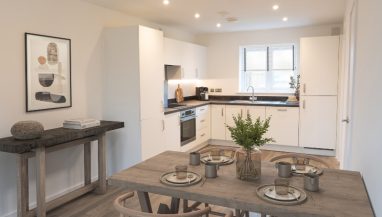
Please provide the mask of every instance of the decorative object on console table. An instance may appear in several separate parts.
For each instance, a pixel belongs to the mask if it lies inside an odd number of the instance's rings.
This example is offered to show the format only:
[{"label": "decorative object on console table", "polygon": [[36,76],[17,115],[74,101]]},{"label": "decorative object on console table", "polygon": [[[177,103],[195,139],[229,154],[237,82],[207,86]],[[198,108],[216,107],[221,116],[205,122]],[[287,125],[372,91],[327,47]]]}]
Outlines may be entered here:
[{"label": "decorative object on console table", "polygon": [[55,37],[28,33],[25,33],[26,80],[26,112],[53,109],[70,107],[72,106],[71,93],[71,40],[69,39]]},{"label": "decorative object on console table", "polygon": [[44,128],[42,124],[36,121],[22,121],[15,123],[10,130],[13,137],[18,140],[22,140],[37,139],[41,137],[44,131]]},{"label": "decorative object on console table", "polygon": [[183,102],[184,101],[183,92],[183,91],[179,84],[178,83],[178,87],[175,92],[176,100],[177,103]]},{"label": "decorative object on console table", "polygon": [[271,138],[265,138],[264,135],[268,130],[270,121],[270,117],[262,121],[258,117],[254,123],[249,113],[244,121],[243,116],[239,114],[238,116],[233,116],[235,126],[227,126],[228,129],[234,142],[242,147],[242,149],[237,151],[236,156],[236,175],[238,179],[249,181],[254,181],[259,179],[261,175],[261,152],[259,149],[259,147],[267,143],[272,142],[276,142]]},{"label": "decorative object on console table", "polygon": [[95,127],[100,125],[100,121],[95,119],[89,118],[77,118],[79,119],[74,119],[66,120],[64,121],[63,126],[64,128],[73,129],[87,129],[85,128]]},{"label": "decorative object on console table", "polygon": [[290,77],[290,81],[291,80],[289,84],[291,89],[295,89],[295,94],[294,92],[295,99],[290,99],[291,97],[288,98],[288,101],[299,101],[300,95],[300,75],[297,75],[296,79],[292,76]]}]

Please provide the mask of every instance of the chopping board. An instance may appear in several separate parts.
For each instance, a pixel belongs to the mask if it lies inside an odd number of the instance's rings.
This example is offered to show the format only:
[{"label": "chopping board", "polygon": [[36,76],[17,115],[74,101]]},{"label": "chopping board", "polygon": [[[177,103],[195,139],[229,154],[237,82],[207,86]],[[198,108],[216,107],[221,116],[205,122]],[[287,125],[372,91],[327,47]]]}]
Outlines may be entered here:
[{"label": "chopping board", "polygon": [[184,101],[183,92],[183,91],[179,84],[178,83],[178,87],[175,92],[176,102],[179,103]]}]

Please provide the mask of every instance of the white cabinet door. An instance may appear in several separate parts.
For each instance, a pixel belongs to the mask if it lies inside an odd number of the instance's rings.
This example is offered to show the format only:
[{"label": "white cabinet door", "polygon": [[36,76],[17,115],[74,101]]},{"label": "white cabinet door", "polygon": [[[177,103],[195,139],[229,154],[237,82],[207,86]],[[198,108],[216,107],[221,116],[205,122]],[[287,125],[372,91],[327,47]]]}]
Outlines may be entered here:
[{"label": "white cabinet door", "polygon": [[337,96],[301,96],[300,101],[300,120],[299,143],[300,147],[306,147],[324,149],[336,149],[337,119]]},{"label": "white cabinet door", "polygon": [[265,120],[266,110],[267,109],[263,106],[246,106],[245,109],[245,115],[250,114],[253,121],[260,117],[261,120]]},{"label": "white cabinet door", "polygon": [[339,69],[339,36],[327,36],[323,37],[300,38],[300,64],[301,86],[301,95],[337,95],[337,88]]},{"label": "white cabinet door", "polygon": [[202,79],[206,78],[207,74],[207,48],[203,46],[198,45],[194,45],[194,54],[196,73],[196,79]]},{"label": "white cabinet door", "polygon": [[[139,64],[140,94],[136,93],[140,96],[141,113],[141,120],[153,118],[156,119],[163,119],[163,108],[164,76],[163,53],[163,32],[158,30],[152,29],[147,27],[139,26]],[[116,93],[114,97],[118,98],[119,94],[125,94],[123,93]]]},{"label": "white cabinet door", "polygon": [[141,123],[141,144],[142,156],[142,160],[145,160],[154,156],[166,150],[166,148],[164,144],[164,120],[162,119],[148,119],[146,120],[142,120]]},{"label": "white cabinet door", "polygon": [[[235,126],[234,122],[233,117],[234,116],[242,115],[244,119],[245,115],[245,114],[247,107],[248,106],[244,106],[228,105],[226,107],[226,119],[225,121],[228,126]],[[226,140],[231,141],[232,141],[231,135],[230,131],[226,128]]]},{"label": "white cabinet door", "polygon": [[295,107],[266,107],[266,118],[271,117],[269,130],[267,133],[267,137],[271,137],[276,141],[272,144],[294,146],[298,146],[298,140],[299,118],[299,108]]},{"label": "white cabinet door", "polygon": [[180,131],[180,120],[179,113],[173,113],[175,114],[171,114],[165,115],[164,122],[164,128],[165,146],[166,150],[176,151],[180,151],[181,144]]},{"label": "white cabinet door", "polygon": [[225,105],[211,105],[211,138],[214,139],[221,140],[225,140],[225,134],[226,130],[225,123]]},{"label": "white cabinet door", "polygon": [[184,58],[183,56],[185,47],[184,48],[184,43],[180,41],[168,38],[164,38],[164,64],[169,65],[182,65],[182,62]]}]

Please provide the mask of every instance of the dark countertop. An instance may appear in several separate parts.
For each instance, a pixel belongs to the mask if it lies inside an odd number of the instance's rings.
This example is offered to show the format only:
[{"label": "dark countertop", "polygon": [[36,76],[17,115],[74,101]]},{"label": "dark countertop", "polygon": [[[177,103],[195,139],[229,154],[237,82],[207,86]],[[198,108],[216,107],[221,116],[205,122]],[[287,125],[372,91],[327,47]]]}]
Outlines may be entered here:
[{"label": "dark countertop", "polygon": [[233,105],[254,106],[258,106],[279,107],[299,107],[299,102],[289,102],[278,104],[269,103],[259,104],[255,104],[239,102],[232,102],[232,100],[215,100],[205,101],[193,100],[190,100],[182,102],[182,104],[186,104],[186,106],[177,107],[173,108],[166,108],[164,109],[164,113],[165,115],[174,113],[182,111],[189,109],[211,104],[214,105]]},{"label": "dark countertop", "polygon": [[76,129],[57,128],[51,129],[44,131],[42,137],[38,139],[28,140],[17,140],[12,137],[0,138],[0,151],[3,152],[22,154],[31,151],[39,146],[49,147],[69,142],[76,140],[101,134],[105,132],[125,127],[123,122],[107,121],[101,121],[101,125],[99,126],[80,130]]}]

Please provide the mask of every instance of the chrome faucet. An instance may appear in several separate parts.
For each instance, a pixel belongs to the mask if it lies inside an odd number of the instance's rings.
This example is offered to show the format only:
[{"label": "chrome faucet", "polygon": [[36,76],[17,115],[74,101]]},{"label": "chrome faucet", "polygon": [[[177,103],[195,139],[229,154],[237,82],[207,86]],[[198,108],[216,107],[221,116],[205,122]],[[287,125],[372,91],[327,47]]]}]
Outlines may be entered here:
[{"label": "chrome faucet", "polygon": [[254,87],[253,86],[249,86],[247,89],[247,92],[251,87],[252,91],[252,97],[251,97],[248,99],[252,101],[253,104],[257,98],[254,96]]}]

